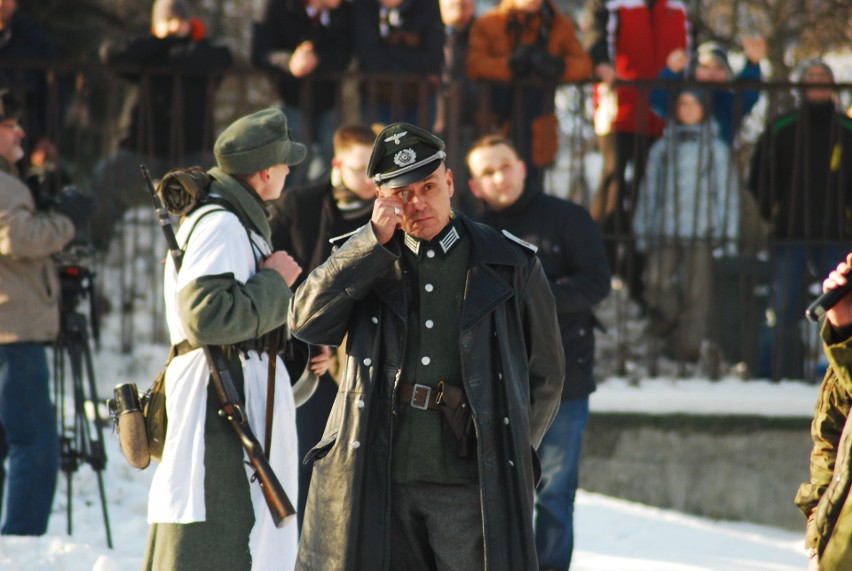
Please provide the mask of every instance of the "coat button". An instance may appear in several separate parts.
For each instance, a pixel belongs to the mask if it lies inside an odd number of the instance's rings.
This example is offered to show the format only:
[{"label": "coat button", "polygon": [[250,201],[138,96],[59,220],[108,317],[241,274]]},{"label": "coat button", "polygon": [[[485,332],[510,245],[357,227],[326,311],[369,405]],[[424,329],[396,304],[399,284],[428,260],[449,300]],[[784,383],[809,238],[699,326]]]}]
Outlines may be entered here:
[{"label": "coat button", "polygon": [[351,447],[354,449],[358,449],[360,446],[360,442],[356,440],[351,443]]},{"label": "coat button", "polygon": [[423,358],[422,356],[421,362],[424,366],[430,364],[431,360],[429,356],[424,356]]},{"label": "coat button", "polygon": [[514,467],[514,462],[511,460],[508,461],[510,467]]},{"label": "coat button", "polygon": [[430,319],[427,319],[425,322],[425,327],[428,329],[430,329],[434,327],[434,321]]},{"label": "coat button", "polygon": [[435,257],[435,251],[432,249],[428,249],[426,252],[426,256],[431,259]]},{"label": "coat button", "polygon": [[503,421],[504,425],[509,425],[510,422],[508,417],[504,417]]},{"label": "coat button", "polygon": [[360,399],[356,401],[356,407],[360,409],[364,408],[365,404],[363,400],[361,399]]},{"label": "coat button", "polygon": [[502,380],[503,376],[502,373],[498,373],[497,376],[499,380]]},{"label": "coat button", "polygon": [[372,363],[371,359],[370,358],[366,358],[362,360],[363,364],[363,365],[369,367]]},{"label": "coat button", "polygon": [[424,288],[426,292],[432,292],[434,288],[434,286],[430,283],[426,283],[428,284],[425,284]]},{"label": "coat button", "polygon": [[582,337],[586,336],[587,332],[585,328],[580,328],[578,334]]},{"label": "coat button", "polygon": [[378,318],[375,316],[374,315],[371,319],[372,323],[374,324],[378,324]]}]

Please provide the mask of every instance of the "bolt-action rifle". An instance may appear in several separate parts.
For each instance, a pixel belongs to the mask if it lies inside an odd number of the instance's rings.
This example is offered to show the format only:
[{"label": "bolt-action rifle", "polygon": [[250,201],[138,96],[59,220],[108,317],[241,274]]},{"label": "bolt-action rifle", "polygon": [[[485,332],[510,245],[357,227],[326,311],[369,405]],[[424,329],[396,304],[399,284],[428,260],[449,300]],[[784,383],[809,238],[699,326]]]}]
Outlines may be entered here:
[{"label": "bolt-action rifle", "polygon": [[[213,385],[222,407],[218,413],[230,423],[246,452],[251,466],[255,471],[252,480],[258,481],[276,527],[281,528],[296,515],[296,511],[271,466],[259,442],[249,426],[247,417],[239,398],[229,367],[228,359],[221,347],[205,345],[202,347],[210,372]],[[177,242],[170,216],[152,182],[147,166],[143,164],[140,167],[153,201],[156,212],[175,266],[179,270],[181,266],[183,253]],[[270,355],[271,359],[278,356]]]}]

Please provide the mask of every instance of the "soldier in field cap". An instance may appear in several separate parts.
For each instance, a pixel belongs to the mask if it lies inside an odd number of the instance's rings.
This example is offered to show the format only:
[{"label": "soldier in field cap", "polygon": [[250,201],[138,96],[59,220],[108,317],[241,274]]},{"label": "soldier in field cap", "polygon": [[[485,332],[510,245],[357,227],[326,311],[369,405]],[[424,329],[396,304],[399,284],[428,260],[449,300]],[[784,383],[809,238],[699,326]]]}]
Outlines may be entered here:
[{"label": "soldier in field cap", "polygon": [[307,457],[315,464],[299,546],[298,569],[453,570],[537,569],[532,522],[535,452],[559,405],[564,367],[554,301],[535,251],[518,239],[477,223],[451,209],[454,175],[446,166],[443,140],[413,125],[397,122],[379,133],[367,169],[377,188],[371,221],[339,241],[329,260],[311,272],[290,303],[289,322],[293,334],[311,344],[339,345],[346,336],[346,365],[324,436]]},{"label": "soldier in field cap", "polygon": [[[230,425],[216,414],[221,407],[215,393],[201,345],[223,346],[231,361],[231,370],[253,432],[260,442],[266,441],[266,402],[273,402],[269,449],[265,450],[270,464],[289,497],[296,498],[298,462],[294,402],[288,370],[280,361],[270,368],[265,335],[272,334],[286,322],[286,308],[301,268],[286,251],[272,251],[265,204],[281,194],[290,166],[303,160],[307,149],[291,139],[286,116],[278,109],[266,109],[238,119],[219,136],[213,148],[218,165],[198,177],[209,182],[210,199],[203,199],[184,215],[176,238],[185,255],[179,271],[168,256],[164,273],[164,293],[169,334],[174,354],[166,369],[165,383],[168,424],[162,458],[153,477],[148,506],[148,520],[151,524],[144,569],[292,569],[296,559],[297,533],[295,521],[277,529],[266,507],[262,491],[244,464],[244,450]],[[274,393],[268,394],[269,375],[274,373]]]}]

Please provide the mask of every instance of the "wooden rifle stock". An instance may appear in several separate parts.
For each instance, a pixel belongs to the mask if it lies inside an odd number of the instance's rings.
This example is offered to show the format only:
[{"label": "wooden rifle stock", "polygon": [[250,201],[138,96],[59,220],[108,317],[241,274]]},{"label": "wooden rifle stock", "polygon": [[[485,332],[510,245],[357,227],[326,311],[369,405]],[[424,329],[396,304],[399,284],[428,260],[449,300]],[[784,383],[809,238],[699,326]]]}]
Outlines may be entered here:
[{"label": "wooden rifle stock", "polygon": [[[235,431],[249,459],[249,463],[255,471],[253,478],[258,481],[276,528],[280,528],[287,524],[297,514],[283,487],[274,472],[260,444],[249,426],[228,366],[228,359],[219,346],[202,346],[217,396],[221,404],[220,416],[225,417]],[[150,193],[173,260],[177,270],[181,267],[183,251],[178,245],[169,215],[154,188],[147,166],[143,164],[140,167]],[[278,358],[271,354],[269,358]]]},{"label": "wooden rifle stock", "polygon": [[261,445],[250,428],[246,417],[238,398],[228,365],[228,360],[220,348],[213,346],[203,346],[215,391],[222,405],[220,414],[226,418],[236,433],[247,454],[250,466],[256,471],[252,479],[257,479],[276,527],[283,527],[296,515],[296,511],[269,463]]}]

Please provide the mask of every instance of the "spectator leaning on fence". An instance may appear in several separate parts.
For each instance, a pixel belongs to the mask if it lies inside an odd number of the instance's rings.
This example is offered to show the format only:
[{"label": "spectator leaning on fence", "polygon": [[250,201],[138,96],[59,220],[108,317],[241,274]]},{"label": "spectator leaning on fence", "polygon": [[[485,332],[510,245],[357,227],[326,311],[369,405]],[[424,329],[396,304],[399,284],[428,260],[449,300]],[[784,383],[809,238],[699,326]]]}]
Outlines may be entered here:
[{"label": "spectator leaning on fence", "polygon": [[[467,59],[467,74],[473,79],[499,82],[505,85],[488,87],[492,89],[493,127],[501,129],[511,138],[530,171],[530,179],[538,180],[538,169],[552,164],[558,144],[556,116],[552,113],[554,87],[557,83],[587,79],[592,73],[591,61],[577,38],[575,27],[571,19],[558,11],[552,0],[502,0],[498,6],[490,10],[477,19],[472,28]],[[518,80],[541,80],[545,84],[522,87],[521,110],[511,104],[514,97],[513,90],[505,84]]]},{"label": "spectator leaning on fence", "polygon": [[30,69],[3,66],[3,63],[17,61],[25,65],[40,65],[56,58],[56,51],[54,45],[39,25],[19,10],[17,0],[2,0],[0,4],[0,85],[20,95],[21,102],[25,107],[28,136],[30,148],[43,141],[49,135],[56,137],[57,133],[51,130],[60,127],[60,119],[53,125],[47,124],[52,111],[57,118],[61,113],[61,109],[51,109],[49,104],[50,98],[47,75],[42,69]]},{"label": "spectator leaning on fence", "polygon": [[833,70],[823,61],[814,58],[799,65],[793,75],[793,81],[818,85],[797,88],[798,108],[770,120],[756,147],[752,159],[748,184],[757,201],[761,215],[770,225],[770,266],[772,286],[767,320],[761,332],[760,359],[757,372],[761,377],[784,378],[803,378],[804,346],[798,324],[802,321],[808,285],[826,273],[846,253],[852,234],[852,120],[837,109]]},{"label": "spectator leaning on fence", "polygon": [[[743,38],[742,45],[746,62],[739,74],[735,77],[729,63],[727,50],[717,41],[708,41],[699,45],[691,61],[685,50],[677,48],[667,56],[666,67],[659,73],[659,79],[667,81],[682,79],[711,82],[750,81],[758,81],[762,80],[760,62],[766,54],[765,40],[758,36]],[[716,87],[709,90],[710,97],[706,111],[718,124],[720,139],[731,145],[741,122],[754,106],[760,95],[760,91],[754,88],[738,90],[730,88]],[[672,102],[669,98],[669,89],[662,87],[653,88],[651,102],[653,109],[661,118],[668,119],[673,113]]]},{"label": "spectator leaning on fence", "polygon": [[[357,0],[354,7],[355,48],[360,70],[369,73],[397,75],[420,75],[416,79],[407,78],[402,82],[390,76],[381,80],[371,78],[362,86],[362,117],[365,121],[385,124],[400,120],[429,128],[434,120],[437,92],[443,57],[444,32],[437,0]],[[421,117],[425,117],[425,123],[421,123]],[[427,96],[421,101],[423,92]]]},{"label": "spectator leaning on fence", "polygon": [[118,143],[119,149],[96,164],[92,177],[93,190],[98,197],[101,228],[108,235],[96,237],[96,245],[105,247],[111,232],[110,225],[120,218],[127,207],[134,204],[150,204],[144,192],[140,191],[139,163],[147,162],[152,174],[158,177],[171,167],[198,165],[210,167],[214,160],[209,151],[215,130],[213,121],[214,91],[222,72],[233,64],[230,49],[206,38],[203,22],[193,17],[186,0],[156,0],[152,10],[152,33],[132,40],[126,45],[107,43],[102,47],[102,56],[106,62],[117,67],[119,76],[138,87],[138,103],[133,107],[129,129]]},{"label": "spectator leaning on fence", "polygon": [[[335,125],[335,108],[339,105],[340,79],[328,79],[311,82],[309,91],[304,90],[306,80],[317,75],[345,72],[353,55],[352,1],[343,0],[263,0],[258,5],[252,29],[251,60],[254,65],[269,72],[285,113],[291,120],[291,128],[295,136],[304,142],[310,137],[309,157],[302,167],[298,167],[291,178],[295,184],[306,178],[314,154],[312,147],[320,151],[320,164],[328,164],[333,154],[332,141]],[[311,169],[327,174],[327,168]]]},{"label": "spectator leaning on fence", "polygon": [[[613,0],[587,0],[583,23],[584,44],[594,64],[594,72],[601,81],[595,87],[594,124],[603,161],[602,176],[591,207],[592,217],[602,226],[612,270],[626,280],[633,300],[644,306],[641,275],[644,258],[636,254],[630,241],[633,214],[650,146],[662,133],[664,122],[650,108],[650,88],[617,85],[619,81],[655,79],[663,68],[667,54],[677,49],[689,49],[689,28],[685,4],[679,0],[667,0],[624,2]],[[610,234],[621,235],[626,242],[619,243]]]},{"label": "spectator leaning on fence", "polygon": [[[675,100],[675,115],[666,126],[664,136],[653,144],[649,154],[645,178],[638,199],[634,227],[638,249],[647,256],[644,275],[647,299],[650,307],[651,331],[666,341],[662,350],[670,357],[688,361],[696,361],[703,346],[717,354],[718,339],[712,330],[714,258],[725,250],[733,253],[738,238],[739,208],[737,179],[732,170],[729,147],[719,138],[718,127],[709,115],[709,93],[703,89],[682,89]],[[707,371],[714,377],[719,371]]]}]

